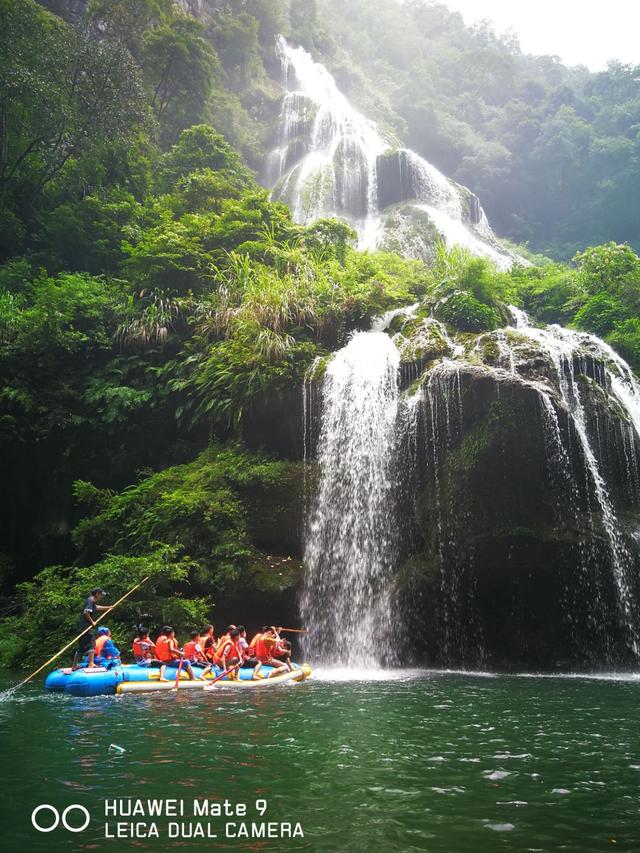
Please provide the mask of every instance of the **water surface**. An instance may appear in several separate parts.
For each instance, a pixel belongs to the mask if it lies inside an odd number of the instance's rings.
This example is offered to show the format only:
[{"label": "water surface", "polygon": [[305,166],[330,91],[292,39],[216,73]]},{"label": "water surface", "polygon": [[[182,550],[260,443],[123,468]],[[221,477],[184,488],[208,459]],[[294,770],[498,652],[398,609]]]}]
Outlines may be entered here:
[{"label": "water surface", "polygon": [[[639,789],[640,775],[639,681],[636,676],[554,678],[422,672],[397,674],[393,680],[352,681],[342,673],[328,673],[302,684],[242,693],[136,695],[82,699],[44,693],[38,683],[0,703],[2,774],[1,816],[6,850],[209,849],[284,851],[474,851],[562,851],[640,850]],[[157,840],[119,841],[104,839],[104,799],[119,797],[177,797],[190,804],[194,798],[252,803],[256,798],[268,801],[266,820],[301,822],[304,839],[188,841]],[[45,802],[61,807],[80,802],[92,811],[89,829],[73,837],[61,828],[42,836],[30,826],[32,807]],[[109,752],[112,742],[126,751]],[[226,821],[211,820],[220,831]]]}]

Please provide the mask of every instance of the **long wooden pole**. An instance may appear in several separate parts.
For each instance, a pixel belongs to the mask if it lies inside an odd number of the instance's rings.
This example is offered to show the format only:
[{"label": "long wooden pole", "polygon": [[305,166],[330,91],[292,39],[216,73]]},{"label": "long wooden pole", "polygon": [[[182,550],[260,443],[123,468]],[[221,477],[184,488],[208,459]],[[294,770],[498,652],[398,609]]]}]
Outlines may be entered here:
[{"label": "long wooden pole", "polygon": [[284,628],[280,627],[278,631],[293,633],[306,633],[307,631],[308,630],[304,629]]},{"label": "long wooden pole", "polygon": [[[17,684],[12,690],[16,690],[27,683],[67,650],[90,630],[95,626],[89,624],[80,634],[67,644],[41,666],[22,681]],[[150,576],[146,576],[135,586],[126,593],[113,605],[94,621],[94,625],[98,623],[110,613],[121,603],[148,580]]]},{"label": "long wooden pole", "polygon": [[214,684],[222,679],[227,675],[228,675],[234,670],[238,669],[241,665],[239,663],[229,668],[223,672],[205,685],[204,690],[208,689]]}]

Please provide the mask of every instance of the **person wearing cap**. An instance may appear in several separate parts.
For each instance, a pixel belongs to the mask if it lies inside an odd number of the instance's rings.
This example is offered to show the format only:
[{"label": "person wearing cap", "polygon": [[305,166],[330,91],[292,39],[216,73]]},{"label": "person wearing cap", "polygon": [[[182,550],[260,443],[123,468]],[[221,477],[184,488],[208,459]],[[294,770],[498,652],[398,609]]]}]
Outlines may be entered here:
[{"label": "person wearing cap", "polygon": [[110,668],[120,664],[120,651],[115,645],[111,635],[110,629],[105,626],[100,626],[97,631],[98,636],[95,643],[94,650],[94,662],[98,665]]},{"label": "person wearing cap", "polygon": [[[113,609],[109,606],[100,605],[100,601],[106,592],[100,587],[95,587],[90,594],[85,600],[83,610],[79,621],[78,630],[83,632],[89,625],[93,628],[96,628],[95,615],[97,612],[108,611]],[[94,665],[95,650],[94,652],[95,637],[92,630],[88,630],[79,638],[78,645],[73,664],[73,670],[77,669],[80,661],[87,655],[88,659],[87,668],[92,668]]]}]

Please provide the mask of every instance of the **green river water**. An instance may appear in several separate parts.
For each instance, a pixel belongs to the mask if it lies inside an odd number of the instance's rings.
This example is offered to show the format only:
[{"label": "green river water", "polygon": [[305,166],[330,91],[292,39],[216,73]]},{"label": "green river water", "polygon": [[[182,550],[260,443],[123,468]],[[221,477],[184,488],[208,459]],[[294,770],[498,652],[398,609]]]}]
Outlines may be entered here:
[{"label": "green river water", "polygon": [[[486,676],[457,673],[423,672],[398,674],[392,681],[312,679],[304,684],[241,692],[159,694],[79,699],[43,692],[41,681],[0,702],[2,774],[1,821],[3,850],[131,850],[338,851],[567,851],[640,850],[639,784],[640,780],[640,676],[610,678]],[[104,817],[107,798],[175,798],[185,802],[184,818],[155,818],[160,838],[115,839],[105,837],[105,824],[140,822],[147,826],[153,818]],[[44,802],[61,809],[79,802],[92,812],[88,829],[74,835],[61,827],[41,834],[31,826],[31,810]],[[299,822],[305,838],[237,839],[238,824]],[[247,818],[193,818],[193,800],[247,804]],[[168,839],[168,822],[209,825],[216,839]],[[257,815],[255,800],[267,801],[264,818]],[[126,751],[109,751],[110,743]],[[82,822],[76,813],[68,822]]]}]

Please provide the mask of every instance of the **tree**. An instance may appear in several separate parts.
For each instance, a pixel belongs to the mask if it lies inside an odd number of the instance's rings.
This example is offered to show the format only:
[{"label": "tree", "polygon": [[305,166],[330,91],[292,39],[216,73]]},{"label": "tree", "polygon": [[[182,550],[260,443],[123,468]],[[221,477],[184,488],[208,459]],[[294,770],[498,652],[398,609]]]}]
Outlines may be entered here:
[{"label": "tree", "polygon": [[173,140],[178,132],[201,117],[203,107],[212,89],[214,73],[219,64],[214,50],[204,37],[204,27],[190,16],[176,13],[169,23],[163,24],[146,32],[143,39],[141,57],[144,78],[150,90],[152,107],[162,127],[162,137],[165,142]]},{"label": "tree", "polygon": [[122,45],[90,28],[73,29],[42,9],[32,0],[0,0],[0,25],[3,35],[0,59],[0,196],[21,185],[21,196],[38,194],[61,170],[70,159],[80,155],[105,138],[125,138],[137,130],[145,115],[144,97],[132,57]]}]

